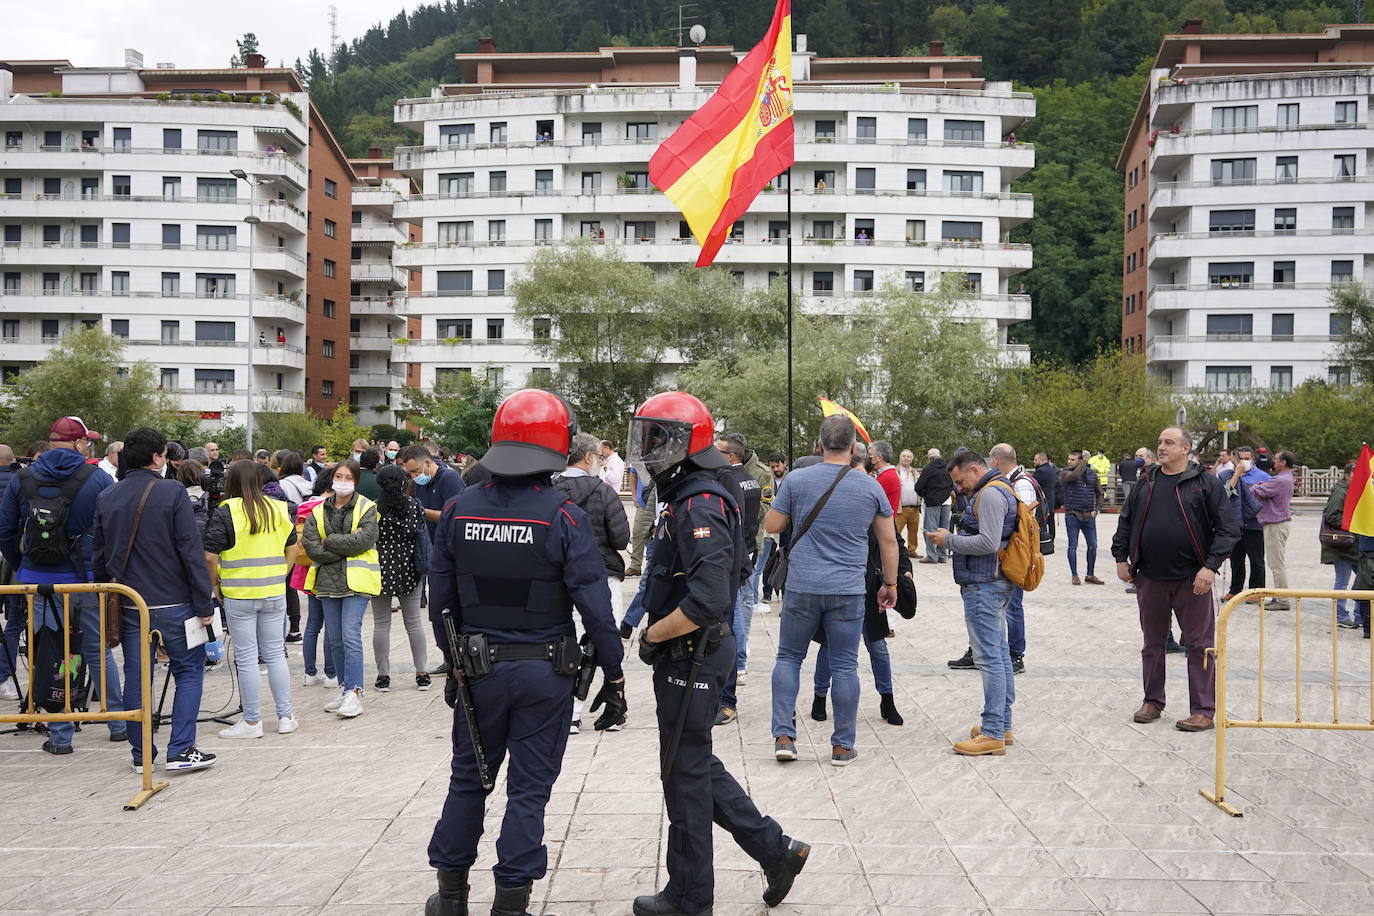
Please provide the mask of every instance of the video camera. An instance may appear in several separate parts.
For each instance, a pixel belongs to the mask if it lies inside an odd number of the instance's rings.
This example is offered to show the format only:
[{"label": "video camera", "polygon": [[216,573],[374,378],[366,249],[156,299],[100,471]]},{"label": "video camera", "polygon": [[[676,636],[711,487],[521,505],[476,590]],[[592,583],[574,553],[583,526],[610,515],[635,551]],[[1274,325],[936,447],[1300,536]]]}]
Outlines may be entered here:
[{"label": "video camera", "polygon": [[214,459],[209,464],[201,478],[200,485],[202,489],[209,497],[212,508],[218,505],[224,498],[227,474],[226,466],[222,459]]}]

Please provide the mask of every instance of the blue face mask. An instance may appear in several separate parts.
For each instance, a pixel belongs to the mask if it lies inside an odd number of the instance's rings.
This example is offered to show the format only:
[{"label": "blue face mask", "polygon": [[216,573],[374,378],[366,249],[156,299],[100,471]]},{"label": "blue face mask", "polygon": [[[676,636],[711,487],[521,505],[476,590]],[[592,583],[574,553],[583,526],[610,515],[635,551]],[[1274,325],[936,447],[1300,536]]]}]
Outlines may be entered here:
[{"label": "blue face mask", "polygon": [[389,460],[395,459],[397,452],[394,450],[387,450],[385,453],[385,457]]},{"label": "blue face mask", "polygon": [[420,486],[424,486],[430,483],[432,479],[431,474],[423,473],[414,478],[415,483]]}]

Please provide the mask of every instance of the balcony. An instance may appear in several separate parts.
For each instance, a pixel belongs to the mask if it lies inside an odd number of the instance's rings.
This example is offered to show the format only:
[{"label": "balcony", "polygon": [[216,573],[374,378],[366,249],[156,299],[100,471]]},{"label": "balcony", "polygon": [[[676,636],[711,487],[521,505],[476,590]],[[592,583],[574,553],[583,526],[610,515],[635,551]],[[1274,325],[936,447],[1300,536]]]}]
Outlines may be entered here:
[{"label": "balcony", "polygon": [[298,233],[304,233],[305,217],[301,210],[288,202],[274,200],[268,203],[257,203],[247,198],[233,197],[82,194],[73,192],[54,195],[0,195],[6,217],[17,219],[54,220],[128,220],[131,207],[137,206],[137,218],[173,222],[195,220],[236,223],[251,211],[264,221]]},{"label": "balcony", "polygon": [[1158,233],[1150,239],[1149,256],[1151,261],[1198,257],[1224,261],[1245,261],[1267,256],[1288,257],[1303,255],[1354,256],[1361,255],[1371,247],[1366,240],[1352,241],[1353,237],[1374,237],[1374,229],[1331,229],[1306,230],[1260,230]]},{"label": "balcony", "polygon": [[355,282],[384,284],[394,289],[405,289],[408,284],[408,274],[407,270],[384,261],[352,261],[350,268],[350,279]]},{"label": "balcony", "polygon": [[[0,245],[0,265],[67,268],[77,266],[127,268],[132,267],[165,268],[169,266],[193,267],[205,270],[226,272],[248,269],[249,246],[215,247],[192,245],[137,243],[34,243]],[[252,249],[255,270],[287,274],[304,278],[304,258],[287,248],[258,246]]]},{"label": "balcony", "polygon": [[395,320],[402,320],[406,317],[405,313],[408,305],[407,298],[404,294],[399,293],[395,296],[365,297],[352,299],[350,303],[350,315],[355,317],[366,316],[375,316]]},{"label": "balcony", "polygon": [[1319,360],[1327,357],[1331,344],[1341,342],[1345,338],[1328,335],[1285,335],[1217,334],[1213,335],[1162,335],[1151,337],[1147,342],[1146,351],[1147,361],[1191,361],[1208,360],[1214,362],[1224,359],[1265,363],[1279,362],[1288,363],[1303,360]]},{"label": "balcony", "polygon": [[351,244],[356,245],[375,245],[400,246],[408,241],[406,234],[396,225],[389,223],[368,223],[360,225],[356,224],[351,227]]},{"label": "balcony", "polygon": [[[247,294],[212,295],[190,292],[168,295],[158,291],[125,291],[21,288],[0,291],[0,303],[5,314],[22,313],[51,314],[93,313],[136,314],[212,314],[229,311],[246,313]],[[297,299],[274,295],[256,295],[254,299],[254,312],[257,318],[273,318],[297,324],[304,323],[305,315],[303,304]],[[164,300],[156,303],[147,300]]]},{"label": "balcony", "polygon": [[1031,353],[1029,345],[1017,344],[1006,344],[997,347],[998,365],[1002,368],[1014,368],[1028,366],[1031,360]]},{"label": "balcony", "polygon": [[382,389],[389,390],[403,386],[405,378],[403,371],[391,372],[371,370],[349,370],[349,388],[376,389]]},{"label": "balcony", "polygon": [[[1203,309],[1242,309],[1256,307],[1255,293],[1280,292],[1284,304],[1295,308],[1324,305],[1328,300],[1333,283],[1242,283],[1231,285],[1209,284],[1158,284],[1149,289],[1147,299],[1149,313]],[[1272,307],[1278,304],[1270,302],[1267,306]]]},{"label": "balcony", "polygon": [[1350,185],[1366,185],[1374,181],[1374,176],[1361,174],[1347,179],[1330,175],[1292,179],[1266,178],[1234,181],[1188,180],[1152,182],[1150,189],[1150,205],[1152,210],[1185,207],[1240,207],[1251,202],[1263,204],[1311,202],[1338,205],[1368,194],[1364,187],[1355,188]]},{"label": "balcony", "polygon": [[369,351],[391,353],[394,338],[389,336],[357,335],[350,335],[350,352]]},{"label": "balcony", "polygon": [[403,200],[404,196],[389,186],[385,185],[353,185],[351,191],[351,204],[355,208],[381,209],[389,213],[398,201]]},{"label": "balcony", "polygon": [[288,202],[273,199],[263,203],[255,203],[252,207],[252,213],[261,220],[261,225],[265,228],[302,235],[306,232],[306,213]]}]

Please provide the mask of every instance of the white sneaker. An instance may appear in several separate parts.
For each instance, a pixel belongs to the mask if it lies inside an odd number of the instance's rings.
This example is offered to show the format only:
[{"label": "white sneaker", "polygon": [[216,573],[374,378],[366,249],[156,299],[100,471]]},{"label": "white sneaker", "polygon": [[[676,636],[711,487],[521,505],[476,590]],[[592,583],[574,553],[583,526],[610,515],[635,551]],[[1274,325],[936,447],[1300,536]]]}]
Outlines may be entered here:
[{"label": "white sneaker", "polygon": [[339,689],[339,682],[338,678],[326,676],[323,683],[327,689]]},{"label": "white sneaker", "polygon": [[753,613],[757,615],[765,615],[771,613],[772,611],[770,604],[764,601],[760,601],[755,604]]},{"label": "white sneaker", "polygon": [[251,724],[244,719],[232,726],[221,730],[217,734],[222,739],[259,738],[263,737],[264,731],[262,722]]},{"label": "white sneaker", "polygon": [[340,718],[353,718],[362,714],[364,710],[360,691],[355,690],[345,692],[341,703],[335,711]]},{"label": "white sneaker", "polygon": [[347,691],[341,690],[331,701],[324,706],[325,712],[337,712],[344,702]]},{"label": "white sneaker", "polygon": [[313,675],[307,673],[303,675],[303,685],[307,687],[325,684],[326,679],[324,675],[317,673]]},{"label": "white sneaker", "polygon": [[299,728],[299,722],[293,717],[285,717],[279,719],[277,730],[278,734],[286,735],[293,732]]},{"label": "white sneaker", "polygon": [[11,700],[17,700],[20,696],[17,688],[12,680],[6,680],[0,683],[0,699]]}]

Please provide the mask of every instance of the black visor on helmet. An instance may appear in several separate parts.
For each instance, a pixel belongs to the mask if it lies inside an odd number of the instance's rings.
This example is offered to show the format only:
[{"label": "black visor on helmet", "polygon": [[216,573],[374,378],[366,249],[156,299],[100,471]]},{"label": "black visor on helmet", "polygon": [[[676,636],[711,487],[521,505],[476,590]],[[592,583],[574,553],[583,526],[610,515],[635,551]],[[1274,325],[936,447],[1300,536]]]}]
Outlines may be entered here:
[{"label": "black visor on helmet", "polygon": [[691,423],[668,419],[636,417],[630,423],[627,459],[642,479],[657,479],[687,459],[692,429]]}]

